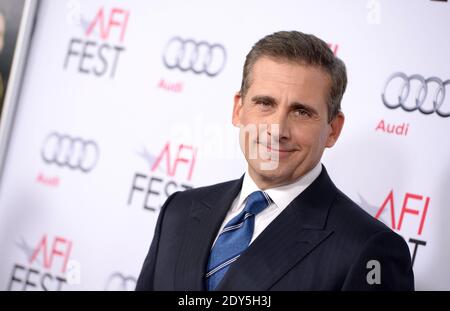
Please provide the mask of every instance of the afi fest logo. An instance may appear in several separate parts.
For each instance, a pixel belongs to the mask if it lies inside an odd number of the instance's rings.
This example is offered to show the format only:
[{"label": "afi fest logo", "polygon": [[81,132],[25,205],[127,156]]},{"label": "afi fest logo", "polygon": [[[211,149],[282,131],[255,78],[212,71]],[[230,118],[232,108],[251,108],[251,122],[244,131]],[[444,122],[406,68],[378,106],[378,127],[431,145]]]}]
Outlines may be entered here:
[{"label": "afi fest logo", "polygon": [[27,261],[14,264],[8,286],[7,290],[20,290],[24,291],[29,290],[62,290],[66,284],[79,282],[79,265],[74,261],[70,260],[73,244],[71,240],[60,236],[50,237],[45,233],[35,246],[29,246],[23,238],[17,245],[25,254]]},{"label": "afi fest logo", "polygon": [[332,51],[335,56],[337,56],[337,53],[339,48],[339,44],[335,43],[328,43],[328,46]]},{"label": "afi fest logo", "polygon": [[[412,264],[414,265],[420,247],[425,247],[427,243],[422,236],[423,234],[431,199],[427,196],[408,192],[404,193],[395,192],[391,190],[384,199],[380,206],[370,206],[360,194],[361,204],[366,210],[374,212],[375,210],[375,218],[378,219],[382,218],[383,222],[394,230],[398,231],[412,247]],[[405,223],[409,224],[408,231],[409,238],[405,238],[404,225]],[[415,228],[415,231],[411,231],[410,228]]]},{"label": "afi fest logo", "polygon": [[110,9],[100,7],[93,19],[87,22],[82,19],[80,24],[83,31],[83,37],[75,37],[70,39],[66,53],[63,68],[66,70],[74,70],[80,73],[100,77],[107,76],[114,79],[119,62],[120,57],[126,50],[124,43],[130,14],[129,10],[114,7]]},{"label": "afi fest logo", "polygon": [[161,205],[172,193],[193,188],[191,182],[194,171],[197,158],[197,149],[190,145],[182,144],[176,144],[169,141],[163,147],[156,156],[144,148],[139,154],[144,159],[148,166],[149,172],[135,172],[133,177],[127,205],[133,205],[137,204],[145,210],[152,211],[159,211]]}]

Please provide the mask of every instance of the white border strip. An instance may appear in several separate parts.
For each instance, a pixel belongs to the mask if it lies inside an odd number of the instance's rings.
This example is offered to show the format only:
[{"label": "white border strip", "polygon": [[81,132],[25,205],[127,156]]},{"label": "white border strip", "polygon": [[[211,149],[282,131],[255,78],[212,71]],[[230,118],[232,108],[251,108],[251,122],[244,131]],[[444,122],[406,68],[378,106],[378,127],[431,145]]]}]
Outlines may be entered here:
[{"label": "white border strip", "polygon": [[28,55],[28,51],[30,44],[39,0],[25,0],[20,25],[13,56],[13,61],[11,67],[5,94],[0,122],[0,181],[3,174],[3,171],[10,139],[18,101],[20,94],[21,84],[23,80],[23,75]]}]

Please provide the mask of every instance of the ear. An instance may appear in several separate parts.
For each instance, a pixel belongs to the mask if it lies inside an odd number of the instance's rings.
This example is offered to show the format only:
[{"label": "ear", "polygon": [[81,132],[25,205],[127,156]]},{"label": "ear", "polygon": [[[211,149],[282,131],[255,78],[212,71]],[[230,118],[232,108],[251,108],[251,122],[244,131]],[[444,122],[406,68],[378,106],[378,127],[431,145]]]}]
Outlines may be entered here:
[{"label": "ear", "polygon": [[232,119],[232,123],[233,125],[238,127],[241,124],[240,115],[241,110],[242,106],[242,97],[240,93],[241,92],[237,92],[234,97],[234,103]]},{"label": "ear", "polygon": [[328,148],[330,148],[334,146],[338,139],[342,130],[344,124],[345,118],[344,114],[340,111],[337,116],[332,120],[330,124],[331,130],[327,138],[326,145],[324,145]]}]

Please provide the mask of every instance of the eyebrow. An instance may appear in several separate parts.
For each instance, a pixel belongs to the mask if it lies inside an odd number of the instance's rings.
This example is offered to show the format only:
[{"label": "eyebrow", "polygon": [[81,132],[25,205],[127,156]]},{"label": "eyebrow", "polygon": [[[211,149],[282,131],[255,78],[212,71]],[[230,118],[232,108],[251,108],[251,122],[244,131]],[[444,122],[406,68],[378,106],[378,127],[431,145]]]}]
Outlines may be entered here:
[{"label": "eyebrow", "polygon": [[272,103],[276,103],[276,101],[273,97],[265,95],[255,95],[257,96],[253,96],[251,99],[252,102],[263,101]]},{"label": "eyebrow", "polygon": [[[318,116],[319,114],[317,110],[311,106],[305,103],[298,102],[294,102],[289,104],[289,109],[294,110],[303,109],[314,115]],[[256,95],[251,98],[252,103],[253,102],[262,101],[268,102],[274,104],[276,104],[276,100],[272,97],[267,95]]]}]

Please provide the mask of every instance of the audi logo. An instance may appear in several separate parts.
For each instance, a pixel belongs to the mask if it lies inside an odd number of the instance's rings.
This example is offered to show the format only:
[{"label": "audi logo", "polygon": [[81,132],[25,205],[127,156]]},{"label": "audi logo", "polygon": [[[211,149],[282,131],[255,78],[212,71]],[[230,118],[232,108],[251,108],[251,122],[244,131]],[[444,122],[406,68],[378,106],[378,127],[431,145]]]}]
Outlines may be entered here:
[{"label": "audi logo", "polygon": [[87,140],[77,137],[72,137],[68,135],[62,135],[52,131],[45,139],[41,153],[43,161],[49,164],[54,164],[63,167],[67,167],[74,170],[80,170],[86,173],[92,170],[95,166],[98,160],[99,154],[99,149],[97,144],[91,140]]},{"label": "audi logo", "polygon": [[[450,79],[445,81],[442,80],[436,77],[425,78],[420,75],[416,74],[409,76],[401,72],[396,72],[389,77],[384,86],[382,94],[382,101],[387,108],[394,109],[400,107],[407,112],[411,112],[417,110],[424,114],[430,114],[435,113],[442,117],[450,117],[450,104],[446,105],[447,108],[443,108],[446,97],[446,88],[450,83]],[[394,81],[399,81],[400,83],[399,88],[393,91],[392,90],[397,82]],[[414,80],[415,92],[412,91],[413,87],[413,83]],[[389,89],[390,96],[385,95]],[[426,105],[430,100],[432,104]],[[397,97],[393,100],[393,95]],[[433,87],[434,91],[429,90]]]},{"label": "audi logo", "polygon": [[105,290],[108,291],[132,291],[134,290],[136,286],[136,282],[137,282],[135,278],[131,276],[125,276],[121,273],[120,272],[116,272],[111,275],[108,279],[106,283]]},{"label": "audi logo", "polygon": [[219,44],[211,44],[205,41],[196,42],[194,39],[187,39],[185,40],[179,37],[174,37],[169,41],[165,47],[163,55],[163,61],[165,66],[170,69],[174,69],[176,68],[184,72],[191,71],[197,74],[205,74],[211,77],[218,75],[223,69],[226,63],[226,51],[223,45]]}]

